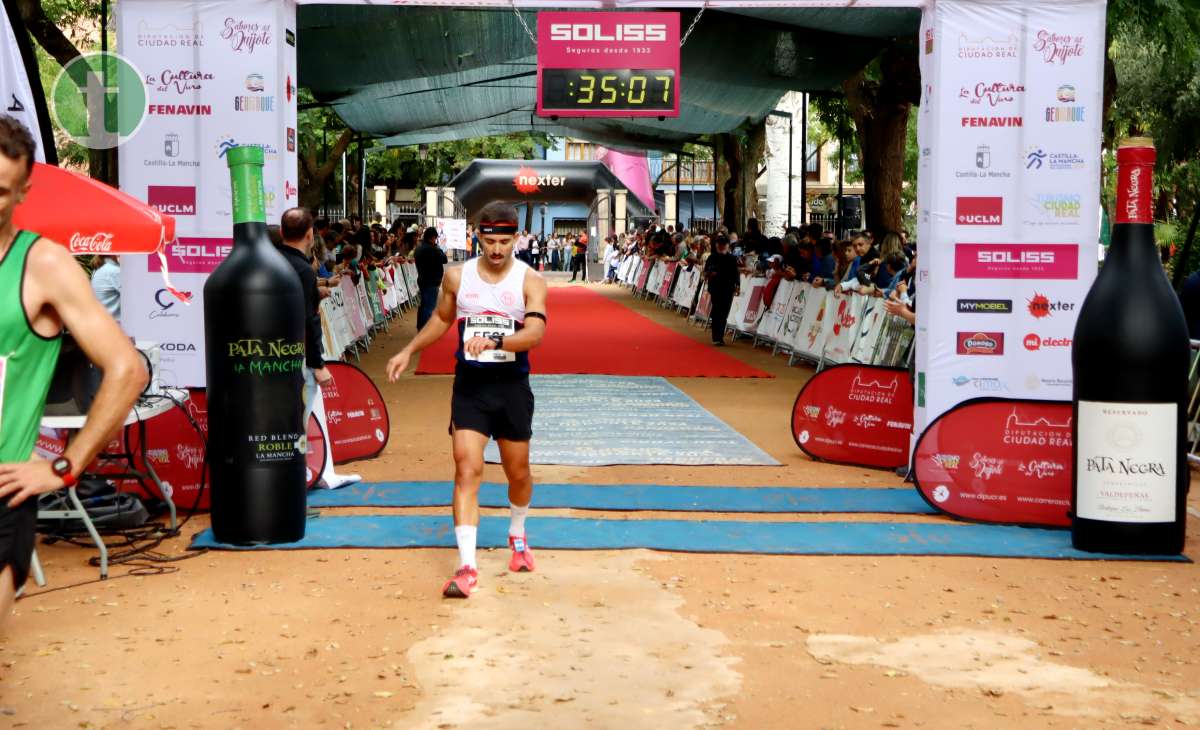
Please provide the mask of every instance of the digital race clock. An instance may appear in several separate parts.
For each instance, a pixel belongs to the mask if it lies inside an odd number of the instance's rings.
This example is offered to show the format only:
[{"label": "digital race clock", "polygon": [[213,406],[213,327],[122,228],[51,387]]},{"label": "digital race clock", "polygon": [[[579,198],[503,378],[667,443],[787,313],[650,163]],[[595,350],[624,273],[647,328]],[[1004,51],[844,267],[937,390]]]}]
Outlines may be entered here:
[{"label": "digital race clock", "polygon": [[676,78],[674,69],[548,69],[542,71],[541,106],[548,109],[567,110],[652,110],[669,113],[676,108]]},{"label": "digital race clock", "polygon": [[675,12],[548,12],[538,13],[537,114],[544,117],[599,116],[628,117],[632,116],[679,117],[680,75],[679,14]]}]

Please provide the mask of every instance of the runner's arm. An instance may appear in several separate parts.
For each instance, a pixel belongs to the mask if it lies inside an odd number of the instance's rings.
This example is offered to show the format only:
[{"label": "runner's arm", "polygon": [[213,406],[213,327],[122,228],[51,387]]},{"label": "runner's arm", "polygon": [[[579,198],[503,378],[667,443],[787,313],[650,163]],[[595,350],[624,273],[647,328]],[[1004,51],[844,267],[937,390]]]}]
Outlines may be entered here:
[{"label": "runner's arm", "polygon": [[[64,247],[49,241],[39,241],[29,253],[27,275],[35,300],[53,309],[87,356],[103,372],[103,379],[87,416],[86,423],[66,449],[64,455],[72,463],[72,473],[77,477],[117,432],[149,378],[141,357],[112,317],[95,297],[85,273]],[[24,463],[0,465],[0,499],[11,497],[10,506],[15,506],[30,497],[63,487],[62,479],[53,473],[49,462],[36,458]]]}]

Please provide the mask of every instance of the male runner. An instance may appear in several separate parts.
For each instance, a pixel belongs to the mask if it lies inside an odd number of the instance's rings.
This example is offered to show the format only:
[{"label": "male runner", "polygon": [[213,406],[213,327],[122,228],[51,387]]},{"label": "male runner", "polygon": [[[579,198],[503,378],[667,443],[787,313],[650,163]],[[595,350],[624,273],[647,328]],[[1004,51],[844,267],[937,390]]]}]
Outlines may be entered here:
[{"label": "male runner", "polygon": [[457,361],[451,408],[451,430],[455,468],[453,511],[460,567],[443,588],[444,597],[467,598],[477,585],[476,540],[479,517],[478,496],[484,461],[484,449],[490,437],[496,438],[509,487],[511,514],[509,544],[512,551],[509,566],[511,572],[533,571],[535,564],[525,536],[524,524],[532,496],[529,455],[534,399],[528,383],[528,352],[540,344],[546,328],[546,283],[537,272],[512,256],[517,231],[517,212],[511,204],[491,203],[478,214],[482,255],[445,272],[436,311],[414,339],[387,363],[387,375],[393,383],[408,367],[410,358],[438,340],[456,321],[458,329]]},{"label": "male runner", "polygon": [[[71,485],[117,431],[148,379],[141,357],[93,293],[86,275],[65,247],[13,226],[13,211],[29,191],[35,145],[29,131],[12,117],[0,115],[0,625],[8,617],[15,593],[28,576],[35,535],[37,495]],[[57,360],[65,324],[90,360],[103,371],[103,379],[83,427],[60,458],[50,463],[32,454],[46,398]]]}]

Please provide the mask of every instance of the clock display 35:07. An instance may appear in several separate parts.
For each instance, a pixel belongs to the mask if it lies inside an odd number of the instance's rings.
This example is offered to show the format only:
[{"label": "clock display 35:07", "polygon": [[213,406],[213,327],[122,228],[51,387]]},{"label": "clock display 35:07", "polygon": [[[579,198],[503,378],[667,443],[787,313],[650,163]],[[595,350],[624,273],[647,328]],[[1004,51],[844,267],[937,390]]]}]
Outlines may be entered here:
[{"label": "clock display 35:07", "polygon": [[674,69],[546,69],[542,70],[542,106],[547,109],[673,110],[675,106],[676,84]]}]

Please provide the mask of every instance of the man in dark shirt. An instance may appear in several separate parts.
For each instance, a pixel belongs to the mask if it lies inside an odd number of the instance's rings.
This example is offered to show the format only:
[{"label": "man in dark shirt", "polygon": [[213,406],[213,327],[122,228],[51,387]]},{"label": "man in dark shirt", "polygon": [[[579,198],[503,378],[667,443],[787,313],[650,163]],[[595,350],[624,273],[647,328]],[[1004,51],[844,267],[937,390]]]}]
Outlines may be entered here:
[{"label": "man in dark shirt", "polygon": [[320,299],[317,278],[312,266],[310,254],[314,239],[313,216],[307,209],[298,207],[286,210],[281,218],[280,230],[282,244],[279,249],[296,272],[300,280],[304,296],[306,360],[306,368],[311,370],[317,382],[322,384],[330,380],[331,376],[324,366],[322,347],[322,328],[319,310]]},{"label": "man in dark shirt", "polygon": [[712,341],[715,346],[723,346],[725,329],[732,302],[740,287],[740,273],[736,257],[729,253],[729,239],[723,235],[718,235],[715,240],[716,251],[709,256],[705,266],[705,276],[711,301],[711,312],[710,317],[712,332]]},{"label": "man in dark shirt", "polygon": [[437,303],[447,257],[438,245],[438,233],[436,227],[427,227],[424,232],[420,243],[413,253],[418,275],[418,287],[420,295],[420,302],[418,310],[417,325],[418,332],[424,327],[431,317]]},{"label": "man in dark shirt", "polygon": [[750,218],[747,222],[747,229],[744,236],[740,239],[742,243],[745,253],[768,254],[769,243],[767,237],[760,231],[759,221],[755,218]]}]

